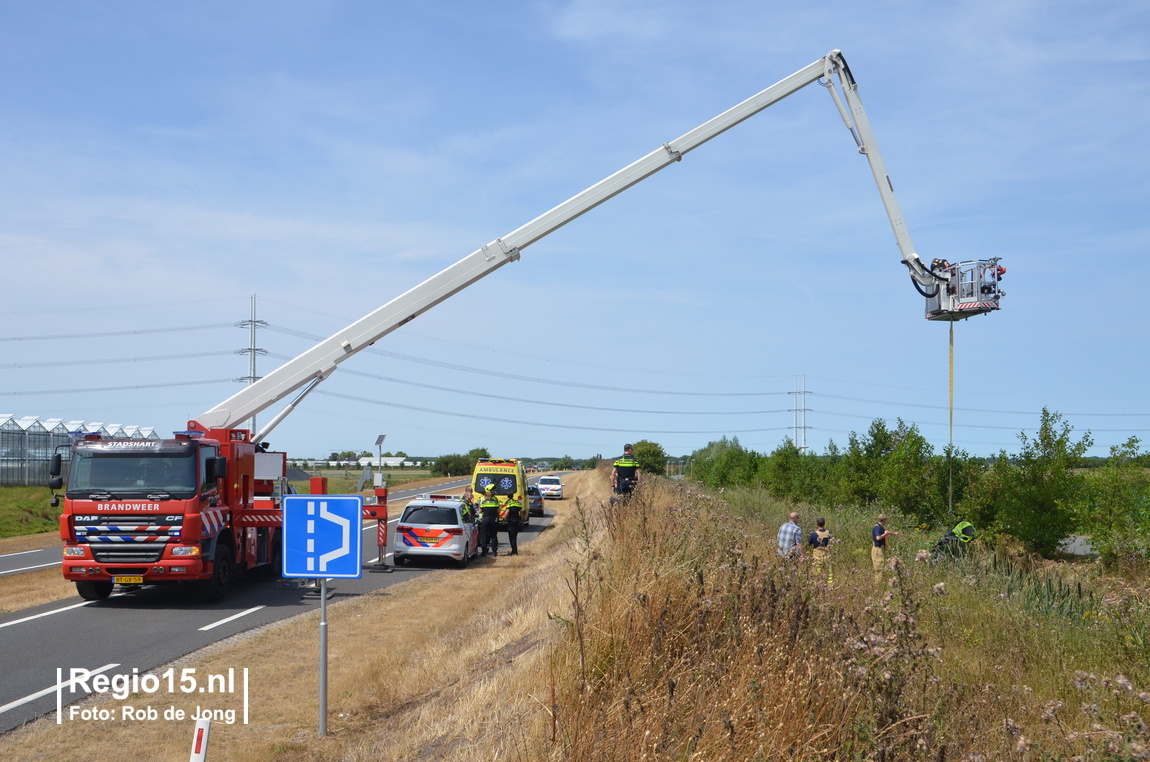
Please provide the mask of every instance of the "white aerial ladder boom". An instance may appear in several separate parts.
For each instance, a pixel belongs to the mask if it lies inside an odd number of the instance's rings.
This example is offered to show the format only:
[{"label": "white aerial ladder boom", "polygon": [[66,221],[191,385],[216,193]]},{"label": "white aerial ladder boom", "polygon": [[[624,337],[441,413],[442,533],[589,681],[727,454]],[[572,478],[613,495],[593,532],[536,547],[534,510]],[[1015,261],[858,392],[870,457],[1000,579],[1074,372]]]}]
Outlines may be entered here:
[{"label": "white aerial ladder boom", "polygon": [[[506,235],[486,245],[291,360],[189,423],[190,428],[232,428],[300,389],[304,390],[252,439],[259,443],[317,384],[332,374],[339,364],[411,320],[508,263],[517,260],[524,248],[671,164],[689,152],[811,83],[819,82],[828,88],[844,121],[870,165],[903,258],[920,293],[927,297],[927,318],[953,321],[998,308],[997,259],[977,262],[972,271],[981,279],[974,285],[983,289],[978,300],[961,303],[955,286],[959,265],[927,269],[915,252],[857,91],[857,86],[840,51],[836,50],[645,156]],[[991,291],[982,279],[989,270],[994,272]]]}]

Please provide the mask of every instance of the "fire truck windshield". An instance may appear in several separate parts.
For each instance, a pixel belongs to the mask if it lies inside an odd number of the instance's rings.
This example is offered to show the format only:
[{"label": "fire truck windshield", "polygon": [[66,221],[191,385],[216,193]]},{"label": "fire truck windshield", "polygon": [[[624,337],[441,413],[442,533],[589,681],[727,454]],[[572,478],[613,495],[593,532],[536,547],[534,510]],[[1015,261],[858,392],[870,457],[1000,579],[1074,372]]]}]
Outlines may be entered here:
[{"label": "fire truck windshield", "polygon": [[184,453],[149,452],[75,452],[69,471],[68,492],[87,493],[105,491],[118,494],[143,492],[196,493],[196,461],[191,450]]}]

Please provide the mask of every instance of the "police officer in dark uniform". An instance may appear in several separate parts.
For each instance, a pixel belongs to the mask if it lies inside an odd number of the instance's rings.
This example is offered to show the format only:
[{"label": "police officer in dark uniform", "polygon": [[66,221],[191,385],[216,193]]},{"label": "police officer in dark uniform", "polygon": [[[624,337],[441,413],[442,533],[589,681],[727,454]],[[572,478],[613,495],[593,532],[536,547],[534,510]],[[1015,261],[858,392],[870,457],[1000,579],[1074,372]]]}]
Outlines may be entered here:
[{"label": "police officer in dark uniform", "polygon": [[641,475],[638,462],[634,458],[632,444],[625,444],[623,456],[614,462],[611,477],[611,481],[614,494],[621,496],[629,496],[640,483]]},{"label": "police officer in dark uniform", "polygon": [[501,508],[501,504],[495,496],[495,484],[489,484],[484,489],[484,497],[477,507],[481,518],[480,523],[480,537],[481,555],[486,556],[490,547],[492,555],[498,556],[498,548],[497,525]]},{"label": "police officer in dark uniform", "polygon": [[505,518],[507,528],[509,544],[511,548],[510,555],[518,555],[517,541],[517,537],[521,525],[523,512],[523,504],[517,499],[516,495],[510,495],[505,504],[506,511]]}]

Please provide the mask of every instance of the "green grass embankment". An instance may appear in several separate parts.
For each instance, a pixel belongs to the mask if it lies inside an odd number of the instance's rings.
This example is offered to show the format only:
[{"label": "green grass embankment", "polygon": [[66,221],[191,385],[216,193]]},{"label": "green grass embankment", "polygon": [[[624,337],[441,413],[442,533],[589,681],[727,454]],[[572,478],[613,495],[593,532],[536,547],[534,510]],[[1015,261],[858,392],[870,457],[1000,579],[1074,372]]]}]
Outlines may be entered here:
[{"label": "green grass embankment", "polygon": [[25,486],[0,487],[0,538],[4,538],[57,531],[60,508],[51,507],[51,495],[47,487]]}]

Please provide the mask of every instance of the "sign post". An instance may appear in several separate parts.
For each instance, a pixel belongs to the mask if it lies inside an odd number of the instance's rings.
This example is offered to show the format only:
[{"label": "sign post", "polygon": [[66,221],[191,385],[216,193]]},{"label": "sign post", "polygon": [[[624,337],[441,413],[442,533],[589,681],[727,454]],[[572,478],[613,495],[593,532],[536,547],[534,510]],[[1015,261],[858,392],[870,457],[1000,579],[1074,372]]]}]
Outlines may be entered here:
[{"label": "sign post", "polygon": [[319,636],[319,704],[319,736],[327,736],[327,631],[326,608],[328,578],[360,578],[362,574],[362,526],[363,498],[358,495],[318,495],[286,495],[283,499],[283,576],[288,577],[320,578],[321,584],[321,616]]}]

